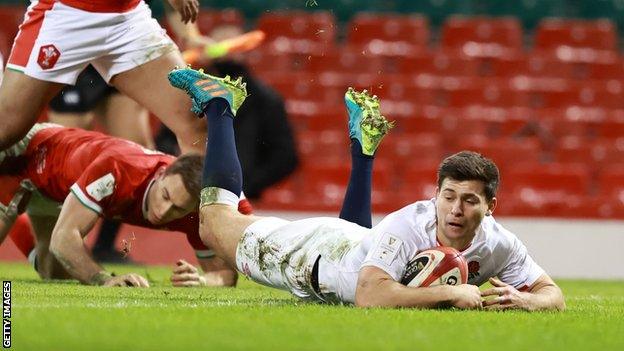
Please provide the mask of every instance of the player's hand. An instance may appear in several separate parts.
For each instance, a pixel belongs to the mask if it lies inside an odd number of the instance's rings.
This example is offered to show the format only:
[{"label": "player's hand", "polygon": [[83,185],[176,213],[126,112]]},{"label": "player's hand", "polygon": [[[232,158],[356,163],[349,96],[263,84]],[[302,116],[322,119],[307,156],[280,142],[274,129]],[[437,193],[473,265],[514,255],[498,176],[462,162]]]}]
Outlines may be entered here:
[{"label": "player's hand", "polygon": [[183,23],[196,22],[199,12],[199,4],[198,0],[168,0],[172,7],[181,15],[181,19]]},{"label": "player's hand", "polygon": [[453,286],[454,298],[451,300],[452,306],[463,309],[480,309],[482,306],[481,292],[477,286],[469,284],[462,284],[454,287]]},{"label": "player's hand", "polygon": [[113,277],[105,282],[102,286],[115,287],[149,287],[148,281],[143,277],[139,275],[134,273],[127,274]]},{"label": "player's hand", "polygon": [[494,287],[481,292],[481,297],[496,296],[495,298],[487,299],[483,299],[483,305],[485,309],[490,310],[521,309],[528,310],[531,309],[527,298],[529,293],[519,292],[516,288],[501,281],[495,278],[490,278],[489,281]]},{"label": "player's hand", "polygon": [[29,201],[32,193],[35,189],[31,182],[29,180],[25,180],[20,183],[20,187],[11,200],[8,205],[4,205],[0,202],[0,214],[10,219],[16,218],[17,216],[25,211]]},{"label": "player's hand", "polygon": [[180,260],[176,262],[176,266],[173,270],[173,273],[170,279],[173,285],[177,287],[184,287],[205,286],[206,282],[205,277],[201,274],[197,268],[184,260]]}]

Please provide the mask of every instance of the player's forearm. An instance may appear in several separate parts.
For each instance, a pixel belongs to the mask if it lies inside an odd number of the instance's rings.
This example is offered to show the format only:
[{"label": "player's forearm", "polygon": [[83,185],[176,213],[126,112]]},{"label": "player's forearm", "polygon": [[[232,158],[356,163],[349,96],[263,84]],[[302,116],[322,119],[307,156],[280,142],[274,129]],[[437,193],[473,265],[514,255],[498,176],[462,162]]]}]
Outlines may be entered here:
[{"label": "player's forearm", "polygon": [[84,244],[82,238],[77,230],[69,232],[61,228],[53,233],[50,245],[50,251],[58,260],[72,277],[84,284],[95,285],[102,285],[108,277],[100,272],[104,272],[103,268],[94,261],[88,253],[88,250]]},{"label": "player's forearm", "polygon": [[395,281],[385,280],[385,281],[377,283],[375,287],[371,286],[366,287],[366,283],[358,285],[355,304],[359,307],[391,307],[432,308],[447,307],[451,306],[452,296],[449,286],[444,285],[440,286],[421,288],[406,287]]},{"label": "player's forearm", "polygon": [[554,310],[565,311],[566,306],[562,291],[557,285],[548,285],[531,292],[525,292],[528,303],[528,310],[532,311],[543,310]]},{"label": "player's forearm", "polygon": [[202,36],[196,23],[182,23],[181,15],[177,12],[173,11],[166,14],[167,21],[177,38],[181,40],[186,46],[192,39]]},{"label": "player's forearm", "polygon": [[16,219],[14,215],[10,217],[1,212],[0,213],[0,244],[2,244],[5,239],[10,231]]}]

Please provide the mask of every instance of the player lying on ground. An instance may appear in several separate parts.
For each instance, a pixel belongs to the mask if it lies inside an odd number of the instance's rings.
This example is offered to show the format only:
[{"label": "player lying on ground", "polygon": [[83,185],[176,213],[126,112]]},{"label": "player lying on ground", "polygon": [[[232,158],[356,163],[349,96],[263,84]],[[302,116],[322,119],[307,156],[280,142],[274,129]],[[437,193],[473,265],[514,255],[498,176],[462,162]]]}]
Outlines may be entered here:
[{"label": "player lying on ground", "polygon": [[[198,233],[199,223],[197,212],[202,168],[202,156],[190,154],[178,158],[145,149],[135,143],[93,132],[67,128],[52,124],[36,124],[24,139],[7,150],[5,161],[0,163],[0,201],[4,204],[1,208],[0,243],[6,236],[20,208],[24,208],[27,178],[36,190],[29,204],[28,211],[37,239],[36,268],[42,278],[74,278],[85,284],[147,286],[148,282],[137,273],[113,277],[93,260],[84,244],[83,239],[101,217],[144,227],[183,232],[194,249],[204,273],[185,261],[180,260],[171,277],[174,286],[215,285],[235,285],[237,274],[203,245]],[[251,210],[249,203],[243,199],[240,209],[248,214]],[[29,254],[31,248],[21,248],[25,254]]]},{"label": "player lying on ground", "polygon": [[[438,186],[435,199],[417,202],[389,215],[372,230],[361,225],[370,226],[370,198],[373,155],[390,124],[379,114],[379,100],[349,89],[345,96],[349,117],[349,134],[352,141],[352,172],[340,219],[328,218],[311,218],[292,222],[273,217],[243,216],[236,210],[242,183],[241,172],[234,141],[233,117],[245,98],[244,83],[214,77],[187,68],[172,71],[169,75],[170,83],[190,94],[194,105],[200,107],[208,120],[208,140],[200,208],[200,236],[227,262],[256,282],[290,291],[298,297],[333,303],[338,302],[354,303],[358,306],[409,307],[432,308],[446,306],[497,309],[515,308],[528,310],[565,309],[562,292],[548,275],[532,260],[523,244],[511,233],[498,224],[491,215],[496,205],[495,193],[498,185],[498,170],[492,162],[476,153],[462,151],[443,160],[438,173]],[[442,245],[459,249],[472,268],[469,278],[470,283],[457,286],[407,287],[401,283],[412,260],[419,251]],[[477,287],[489,279],[495,287],[481,292]]]}]

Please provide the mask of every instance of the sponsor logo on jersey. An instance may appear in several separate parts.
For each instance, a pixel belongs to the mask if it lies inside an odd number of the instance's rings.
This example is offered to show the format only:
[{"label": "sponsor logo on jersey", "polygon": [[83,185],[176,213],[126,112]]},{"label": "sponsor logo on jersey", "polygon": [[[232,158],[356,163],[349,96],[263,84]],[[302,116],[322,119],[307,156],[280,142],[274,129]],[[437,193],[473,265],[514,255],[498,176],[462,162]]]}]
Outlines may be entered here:
[{"label": "sponsor logo on jersey", "polygon": [[50,45],[45,45],[41,46],[39,52],[37,62],[43,70],[49,69],[54,67],[61,55],[60,51],[53,45],[49,44]]},{"label": "sponsor logo on jersey", "polygon": [[114,176],[110,173],[109,173],[89,184],[86,188],[87,192],[91,197],[97,201],[100,201],[104,198],[112,194],[114,190],[115,184],[115,180]]},{"label": "sponsor logo on jersey", "polygon": [[398,254],[403,243],[403,241],[397,237],[389,233],[384,233],[379,245],[376,250],[375,257],[379,260],[383,262],[387,265],[391,265],[394,260]]}]

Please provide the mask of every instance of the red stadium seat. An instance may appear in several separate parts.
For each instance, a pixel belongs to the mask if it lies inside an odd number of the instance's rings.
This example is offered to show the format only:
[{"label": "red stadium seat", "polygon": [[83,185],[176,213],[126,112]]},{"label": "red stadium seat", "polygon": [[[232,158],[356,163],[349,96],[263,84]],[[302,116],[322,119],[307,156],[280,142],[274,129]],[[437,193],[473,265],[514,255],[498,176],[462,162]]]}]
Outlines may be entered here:
[{"label": "red stadium seat", "polygon": [[398,72],[415,74],[420,73],[424,73],[439,76],[477,76],[479,72],[479,61],[468,57],[450,52],[444,52],[440,51],[432,54],[423,52],[414,56],[401,58],[397,60],[398,68]]},{"label": "red stadium seat", "polygon": [[241,12],[236,9],[231,8],[229,9],[218,10],[212,9],[203,9],[199,13],[197,24],[200,32],[208,34],[214,29],[219,26],[226,25],[237,27],[242,29],[244,26],[244,18]]},{"label": "red stadium seat", "polygon": [[466,135],[456,141],[455,148],[452,152],[467,150],[478,152],[494,161],[501,170],[512,168],[518,163],[538,163],[541,158],[541,148],[537,139],[531,138],[490,138],[482,134],[480,135]]},{"label": "red stadium seat", "polygon": [[488,69],[481,70],[489,75],[501,77],[525,76],[538,77],[550,77],[565,78],[572,77],[573,73],[573,67],[567,63],[563,63],[559,60],[554,59],[553,57],[541,54],[532,54],[527,56],[523,55],[519,55],[496,58],[491,58],[488,62]]},{"label": "red stadium seat", "polygon": [[246,62],[248,67],[255,73],[262,75],[271,75],[278,71],[292,73],[294,63],[290,53],[279,53],[272,50],[264,50],[260,49],[258,50],[253,50],[246,55]]},{"label": "red stadium seat", "polygon": [[466,86],[453,89],[444,90],[442,89],[438,90],[435,98],[436,103],[442,106],[457,107],[463,107],[473,105],[505,107],[520,107],[529,106],[530,101],[528,93],[513,90],[503,85],[505,84],[497,84],[494,80],[490,83],[483,86],[474,86],[470,87]]},{"label": "red stadium seat", "polygon": [[617,47],[617,37],[616,28],[612,21],[606,19],[594,20],[551,19],[545,19],[540,22],[536,31],[535,47],[539,49],[554,49],[561,46],[579,47],[614,51]]},{"label": "red stadium seat", "polygon": [[499,18],[454,16],[447,19],[442,28],[441,41],[441,45],[445,47],[461,47],[467,43],[472,42],[487,44],[497,44],[501,46],[514,48],[518,49],[522,49],[522,27],[518,18],[506,17]]},{"label": "red stadium seat", "polygon": [[342,130],[309,131],[300,131],[297,135],[298,151],[301,156],[303,164],[313,164],[321,160],[346,161],[349,157],[349,148],[350,142],[345,128]]},{"label": "red stadium seat", "polygon": [[586,215],[597,216],[597,209],[587,206],[590,183],[590,172],[587,166],[579,164],[560,164],[556,163],[542,164],[535,163],[531,164],[519,164],[506,170],[502,171],[499,195],[499,208],[497,212],[501,214],[511,214],[519,216],[576,217]]},{"label": "red stadium seat", "polygon": [[614,165],[601,170],[598,180],[599,182],[599,193],[604,196],[612,198],[624,204],[624,165],[620,164],[618,165]]},{"label": "red stadium seat", "polygon": [[395,165],[395,168],[400,168],[408,166],[412,162],[416,161],[420,163],[424,161],[433,162],[438,162],[442,156],[444,150],[442,137],[438,134],[423,134],[395,133],[392,130],[383,140],[382,145],[377,153],[376,158],[382,160],[387,160]]},{"label": "red stadium seat", "polygon": [[[303,169],[306,187],[313,189],[325,189],[328,187],[337,187],[346,188],[351,168],[350,161],[346,160],[341,162],[331,161],[320,161],[315,163],[304,165]],[[380,190],[389,189],[393,181],[390,170],[390,166],[382,160],[376,163],[374,168],[373,183],[373,188]]]},{"label": "red stadium seat", "polygon": [[531,192],[557,195],[570,194],[583,196],[588,194],[590,185],[590,172],[587,166],[580,164],[566,164],[550,163],[546,164],[532,163],[527,164],[517,164],[505,171],[504,178],[506,180],[507,186],[517,193],[526,192]]},{"label": "red stadium seat", "polygon": [[588,86],[586,83],[578,87],[570,85],[566,89],[547,91],[549,90],[539,91],[535,91],[531,93],[531,106],[537,108],[565,108],[571,106],[594,107],[599,107],[611,109],[624,108],[624,92],[620,89],[611,89]]},{"label": "red stadium seat", "polygon": [[592,143],[587,142],[587,139],[579,136],[568,136],[559,140],[554,151],[554,160],[559,163],[566,164],[582,163],[588,165],[593,165],[595,161],[593,154],[593,147]]},{"label": "red stadium seat", "polygon": [[462,108],[459,112],[459,116],[466,121],[482,121],[486,123],[486,136],[494,138],[499,138],[520,135],[527,126],[530,121],[533,112],[530,108],[516,107],[499,107],[474,105]]},{"label": "red stadium seat", "polygon": [[599,79],[604,80],[611,79],[624,80],[624,61],[618,58],[618,59],[606,62],[584,63],[580,63],[574,64],[574,77],[580,79]]},{"label": "red stadium seat", "polygon": [[418,47],[427,47],[429,39],[429,26],[427,18],[419,15],[408,15],[410,16],[366,13],[358,13],[352,20],[349,26],[347,43],[351,45],[360,45],[367,44],[374,40],[380,40],[385,42],[404,43]]},{"label": "red stadium seat", "polygon": [[609,114],[605,121],[600,124],[598,134],[601,137],[615,139],[619,138],[624,137],[624,110],[617,110]]},{"label": "red stadium seat", "polygon": [[267,36],[267,41],[274,41],[280,38],[309,41],[331,47],[335,45],[336,31],[336,25],[334,16],[329,12],[317,11],[319,12],[293,11],[264,12],[260,17],[258,21],[258,28],[264,31]]},{"label": "red stadium seat", "polygon": [[254,208],[262,210],[290,210],[297,209],[297,205],[299,201],[300,195],[298,189],[301,189],[301,171],[296,171],[295,173],[290,175],[287,179],[273,185],[262,193],[261,201],[254,202]]},{"label": "red stadium seat", "polygon": [[[300,188],[302,200],[302,203],[306,210],[314,210],[337,211],[340,207],[342,203],[348,182],[350,171],[350,162],[347,160],[340,162],[333,161],[323,162],[318,162],[306,165],[302,169],[304,185]],[[387,190],[391,187],[393,179],[388,165],[381,162],[376,162],[373,175],[373,192],[383,192]]]},{"label": "red stadium seat", "polygon": [[403,174],[400,194],[401,193],[413,199],[414,201],[431,198],[435,197],[435,193],[437,177],[437,170],[440,162],[428,161],[419,162],[416,158],[412,163],[408,164]]},{"label": "red stadium seat", "polygon": [[598,139],[592,143],[592,153],[595,160],[598,163],[602,166],[607,166],[615,164],[620,164],[624,158],[624,136],[623,138],[613,139]]},{"label": "red stadium seat", "polygon": [[[392,119],[396,120],[396,130],[406,133],[419,134],[423,133],[430,134],[442,134],[444,130],[444,117],[439,113],[428,115],[423,113],[419,113],[414,109],[415,113],[403,115],[393,115]],[[442,110],[437,107],[430,107],[431,109]]]},{"label": "red stadium seat", "polygon": [[335,72],[348,74],[371,73],[378,73],[382,68],[382,58],[377,56],[371,55],[361,51],[345,48],[341,50],[327,51],[320,54],[312,54],[307,57],[309,71],[316,73],[329,72]]},{"label": "red stadium seat", "polygon": [[344,90],[337,87],[329,87],[321,85],[318,81],[313,78],[305,80],[298,80],[274,82],[270,84],[279,92],[283,95],[286,100],[306,101],[310,103],[333,105],[341,105],[343,100]]},{"label": "red stadium seat", "polygon": [[568,136],[574,136],[589,140],[598,137],[600,127],[607,117],[607,111],[601,108],[584,107],[574,106],[566,108],[558,108],[542,109],[536,110],[535,114],[540,126],[557,138]]}]

